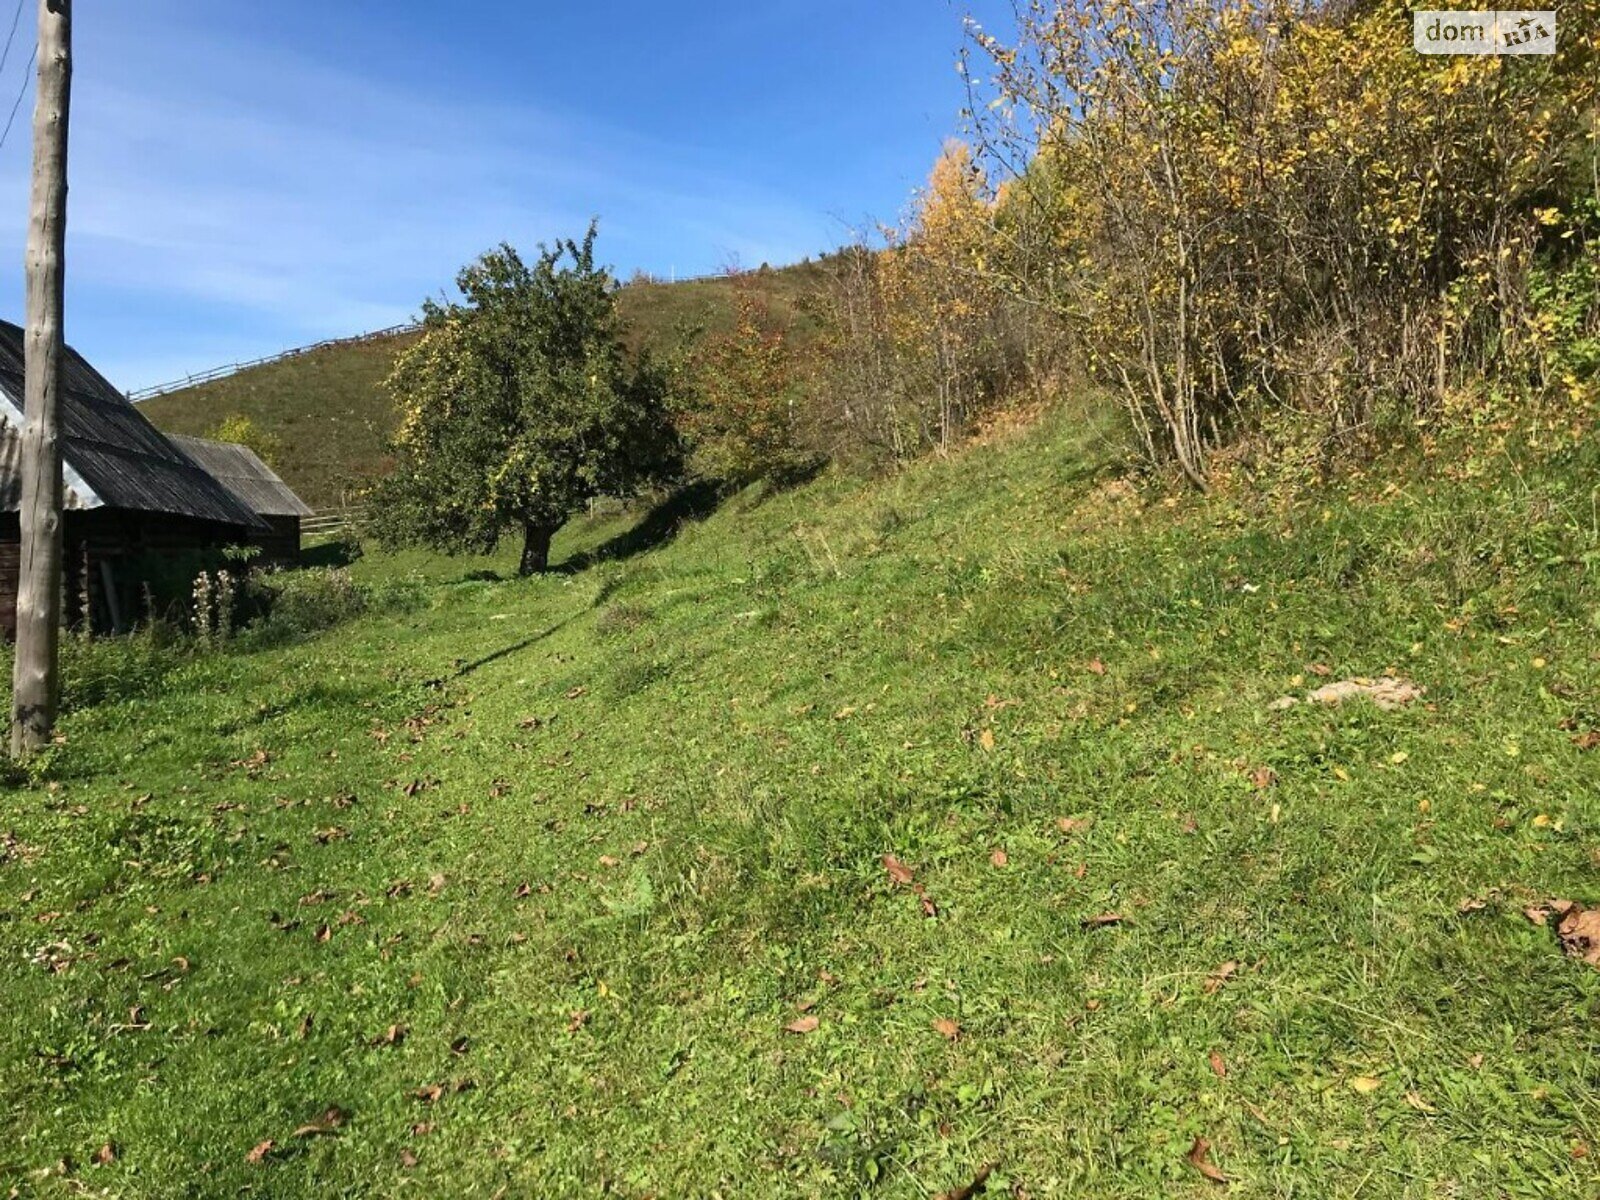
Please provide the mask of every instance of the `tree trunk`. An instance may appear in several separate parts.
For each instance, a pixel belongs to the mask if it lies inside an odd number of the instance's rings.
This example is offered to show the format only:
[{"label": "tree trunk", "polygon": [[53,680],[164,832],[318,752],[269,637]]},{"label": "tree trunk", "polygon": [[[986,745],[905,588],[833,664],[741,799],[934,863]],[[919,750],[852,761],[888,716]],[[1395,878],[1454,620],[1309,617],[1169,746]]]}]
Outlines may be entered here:
[{"label": "tree trunk", "polygon": [[23,756],[49,743],[59,696],[58,650],[61,615],[63,474],[58,405],[60,369],[63,352],[63,286],[67,177],[67,140],[71,73],[70,0],[40,0],[32,188],[26,253],[25,418],[21,450],[20,565],[16,614],[17,636],[14,670],[11,748],[14,755]]},{"label": "tree trunk", "polygon": [[519,571],[520,575],[525,576],[547,572],[549,565],[549,556],[552,537],[559,527],[555,525],[540,524],[530,521],[525,523],[525,538]]}]

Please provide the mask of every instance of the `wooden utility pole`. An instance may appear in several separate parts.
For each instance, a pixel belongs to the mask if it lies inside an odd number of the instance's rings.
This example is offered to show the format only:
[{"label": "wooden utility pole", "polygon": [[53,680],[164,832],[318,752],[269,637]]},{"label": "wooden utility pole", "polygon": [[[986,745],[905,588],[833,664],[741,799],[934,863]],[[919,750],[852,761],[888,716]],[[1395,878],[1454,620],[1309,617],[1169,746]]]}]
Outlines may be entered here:
[{"label": "wooden utility pole", "polygon": [[33,131],[34,153],[26,259],[25,370],[25,423],[22,439],[21,553],[16,614],[17,636],[14,671],[11,745],[13,756],[24,756],[49,743],[59,699],[59,637],[61,620],[63,471],[58,403],[64,343],[64,255],[67,185],[67,148],[71,69],[71,0],[39,0],[37,97]]}]

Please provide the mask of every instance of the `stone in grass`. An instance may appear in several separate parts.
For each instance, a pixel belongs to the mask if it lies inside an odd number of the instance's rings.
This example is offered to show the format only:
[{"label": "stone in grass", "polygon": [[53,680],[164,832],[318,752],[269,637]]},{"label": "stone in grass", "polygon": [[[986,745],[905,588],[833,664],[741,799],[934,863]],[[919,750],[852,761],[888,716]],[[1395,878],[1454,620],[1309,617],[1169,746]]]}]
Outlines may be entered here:
[{"label": "stone in grass", "polygon": [[[1367,698],[1381,710],[1389,711],[1409,705],[1423,696],[1426,690],[1407,680],[1386,676],[1375,679],[1353,678],[1326,685],[1306,694],[1305,702],[1335,705],[1350,699]],[[1297,697],[1286,695],[1273,702],[1268,708],[1274,710],[1285,710],[1301,702]]]}]

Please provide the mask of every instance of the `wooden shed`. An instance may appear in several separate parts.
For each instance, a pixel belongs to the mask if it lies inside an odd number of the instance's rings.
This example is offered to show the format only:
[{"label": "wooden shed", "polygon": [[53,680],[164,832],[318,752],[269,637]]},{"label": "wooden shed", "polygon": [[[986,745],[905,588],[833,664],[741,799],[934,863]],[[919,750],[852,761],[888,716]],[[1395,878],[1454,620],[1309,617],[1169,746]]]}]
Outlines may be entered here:
[{"label": "wooden shed", "polygon": [[[63,520],[65,619],[73,625],[87,620],[95,629],[123,630],[142,614],[153,576],[163,569],[180,570],[199,553],[246,542],[265,533],[264,523],[239,499],[143,417],[125,397],[70,347],[62,362],[60,405],[65,491]],[[24,341],[21,327],[0,320],[0,632],[13,637],[20,551],[20,456],[24,401]]]},{"label": "wooden shed", "polygon": [[301,519],[314,513],[261,458],[245,445],[179,435],[168,435],[169,439],[260,518],[266,529],[249,537],[249,543],[259,546],[268,561],[280,565],[292,565],[300,561]]}]

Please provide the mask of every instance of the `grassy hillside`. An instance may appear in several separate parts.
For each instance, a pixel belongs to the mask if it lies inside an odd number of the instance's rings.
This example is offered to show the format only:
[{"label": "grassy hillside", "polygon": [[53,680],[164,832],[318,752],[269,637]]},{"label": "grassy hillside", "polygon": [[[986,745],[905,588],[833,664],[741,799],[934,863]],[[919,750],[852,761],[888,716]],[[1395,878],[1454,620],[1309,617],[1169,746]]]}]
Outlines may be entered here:
[{"label": "grassy hillside", "polygon": [[[398,353],[412,338],[403,335],[322,348],[143,402],[140,409],[161,428],[177,433],[204,436],[229,414],[241,414],[281,441],[279,472],[314,509],[340,507],[384,467],[386,442],[394,427],[392,404],[380,387]],[[645,282],[627,285],[620,293],[619,308],[634,342],[662,349],[673,344],[685,327],[723,328],[732,320],[734,282],[728,278],[670,284]],[[795,322],[802,336],[810,326],[800,308],[804,295],[822,285],[825,266],[815,263],[747,273],[742,280],[766,299],[776,317]]]},{"label": "grassy hillside", "polygon": [[[736,1196],[957,1194],[989,1165],[988,1196],[1138,1197],[1223,1195],[1189,1160],[1199,1138],[1236,1196],[1540,1197],[1596,1194],[1599,976],[1522,911],[1554,896],[1599,904],[1600,729],[1594,461],[1447,480],[1416,463],[1398,487],[1370,481],[1259,512],[1219,497],[1143,498],[1107,476],[1093,420],[1062,412],[1041,427],[862,490],[832,476],[784,496],[747,495],[657,546],[617,518],[562,533],[568,572],[517,582],[506,558],[366,557],[354,568],[376,598],[367,616],[299,643],[194,655],[137,641],[73,649],[77,707],[39,782],[4,794],[0,849],[0,1186],[25,1195],[498,1195]],[[1386,672],[1428,689],[1408,708],[1272,704],[1329,681]]]}]

